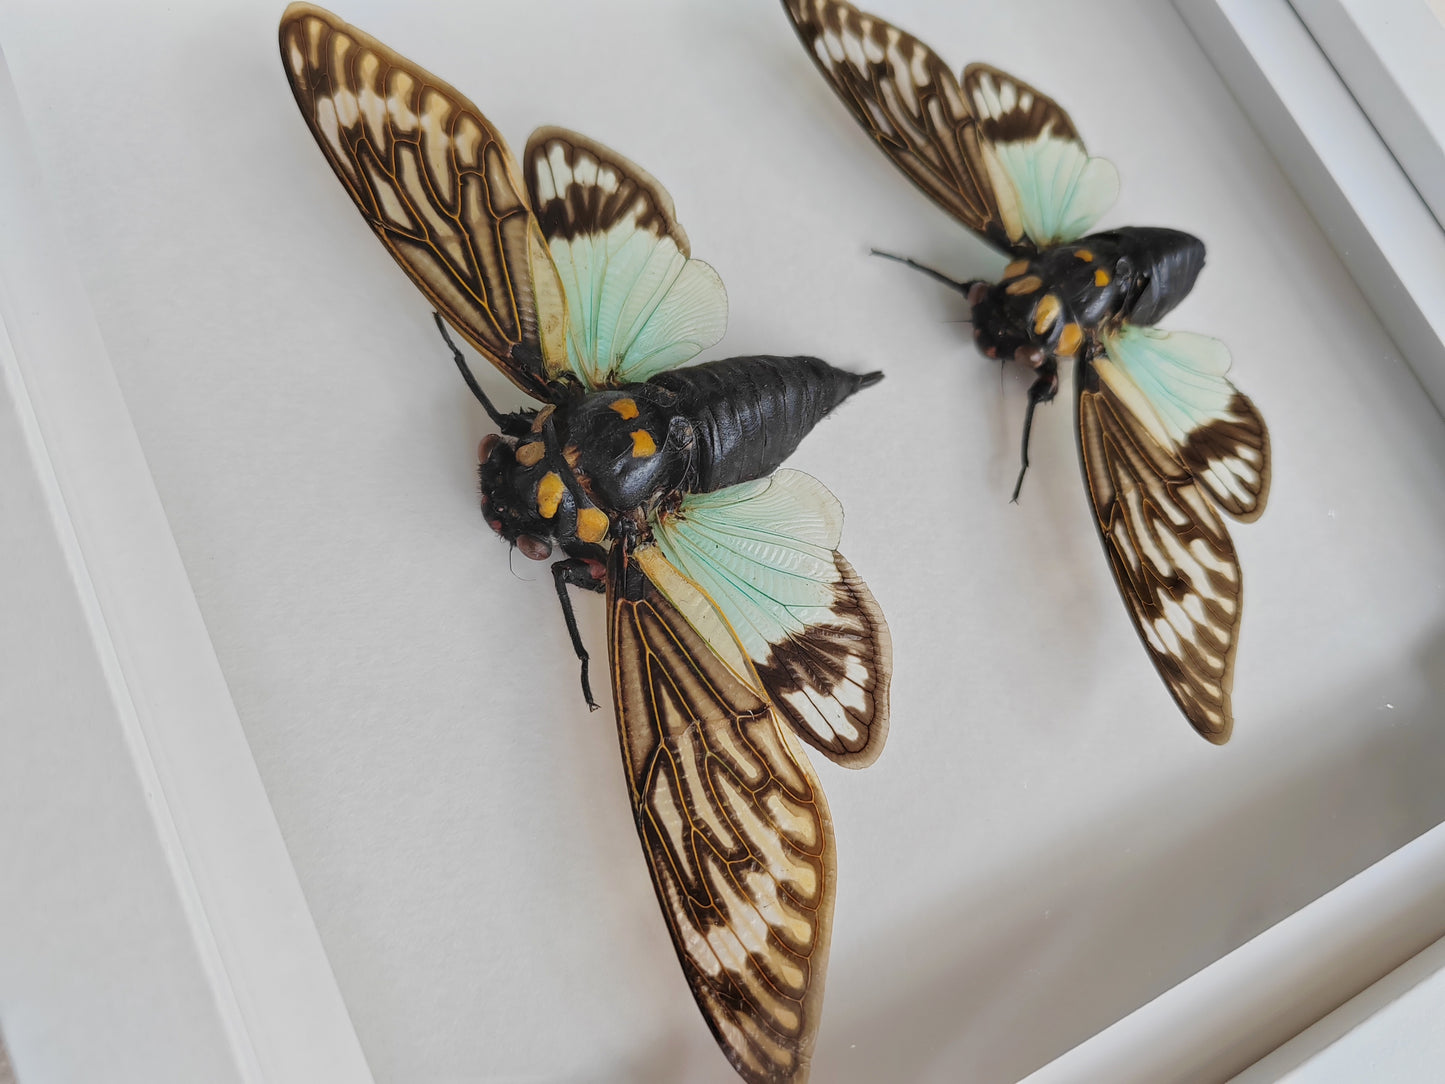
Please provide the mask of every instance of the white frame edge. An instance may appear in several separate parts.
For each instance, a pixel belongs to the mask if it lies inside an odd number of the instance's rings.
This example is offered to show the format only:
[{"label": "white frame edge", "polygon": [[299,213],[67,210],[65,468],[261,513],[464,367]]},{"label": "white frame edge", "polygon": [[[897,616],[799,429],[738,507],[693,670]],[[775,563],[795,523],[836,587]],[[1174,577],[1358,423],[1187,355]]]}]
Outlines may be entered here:
[{"label": "white frame edge", "polygon": [[1445,413],[1445,232],[1287,0],[1174,0],[1177,8],[1272,152],[1438,408]]},{"label": "white frame edge", "polygon": [[1439,222],[1445,227],[1445,64],[1445,17],[1437,17],[1422,0],[1290,0],[1291,4]]},{"label": "white frame edge", "polygon": [[1437,826],[1026,1078],[1025,1084],[1080,1084],[1105,1080],[1118,1084],[1149,1084],[1163,1080],[1225,1080],[1253,1065],[1445,935],[1445,825]]},{"label": "white frame edge", "polygon": [[6,241],[0,248],[0,328],[14,348],[0,354],[17,401],[16,419],[26,437],[114,707],[105,722],[121,729],[131,762],[115,768],[133,773],[146,801],[241,1080],[261,1084],[371,1084],[372,1079],[250,752],[76,268],[62,242],[63,233],[49,204],[8,69],[0,56],[0,208]]}]

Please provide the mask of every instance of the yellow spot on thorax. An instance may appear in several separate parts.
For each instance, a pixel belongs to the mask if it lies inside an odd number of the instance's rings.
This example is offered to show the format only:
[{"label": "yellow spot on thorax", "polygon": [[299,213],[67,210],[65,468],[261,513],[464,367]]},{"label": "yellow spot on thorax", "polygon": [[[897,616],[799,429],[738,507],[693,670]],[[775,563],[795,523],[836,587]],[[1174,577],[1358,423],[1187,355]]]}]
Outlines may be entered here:
[{"label": "yellow spot on thorax", "polygon": [[1041,336],[1045,335],[1053,326],[1060,314],[1062,306],[1058,296],[1054,294],[1047,294],[1039,302],[1035,309],[1034,328],[1034,334]]},{"label": "yellow spot on thorax", "polygon": [[539,440],[523,445],[516,451],[516,460],[524,466],[532,466],[541,461],[545,454],[545,444]]},{"label": "yellow spot on thorax", "polygon": [[1077,352],[1083,341],[1083,331],[1077,323],[1071,322],[1065,325],[1061,333],[1059,343],[1055,353],[1060,356],[1071,356]]},{"label": "yellow spot on thorax", "polygon": [[549,519],[555,516],[566,486],[556,471],[549,471],[543,477],[537,486],[537,504],[540,515],[544,518]]},{"label": "yellow spot on thorax", "polygon": [[1108,286],[1111,280],[1108,272],[1101,268],[1095,271],[1094,278],[1094,282],[1096,286],[1102,288]]},{"label": "yellow spot on thorax", "polygon": [[617,400],[609,404],[609,408],[614,411],[624,420],[630,420],[638,416],[638,409],[634,400],[628,396]]},{"label": "yellow spot on thorax", "polygon": [[576,533],[579,539],[585,542],[594,543],[600,542],[607,535],[610,525],[609,517],[602,511],[594,507],[582,508],[578,513]]},{"label": "yellow spot on thorax", "polygon": [[1006,288],[1006,293],[1013,296],[1018,296],[1036,292],[1042,285],[1042,279],[1035,275],[1030,275],[1009,284]]},{"label": "yellow spot on thorax", "polygon": [[1084,262],[1092,262],[1094,258],[1093,254],[1090,250],[1081,248],[1074,252],[1074,256],[1078,259]]},{"label": "yellow spot on thorax", "polygon": [[657,449],[653,437],[644,429],[634,430],[630,435],[633,443],[632,455],[635,459],[654,455]]},{"label": "yellow spot on thorax", "polygon": [[1026,259],[1019,259],[1008,264],[1003,273],[1005,279],[1013,278],[1022,274],[1029,269],[1029,261]]}]

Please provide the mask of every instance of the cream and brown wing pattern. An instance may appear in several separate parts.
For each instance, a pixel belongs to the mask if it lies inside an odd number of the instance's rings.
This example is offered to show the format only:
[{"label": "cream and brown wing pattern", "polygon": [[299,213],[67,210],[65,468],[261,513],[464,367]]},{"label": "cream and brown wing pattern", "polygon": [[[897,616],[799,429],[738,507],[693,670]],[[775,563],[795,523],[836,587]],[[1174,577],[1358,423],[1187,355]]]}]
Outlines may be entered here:
[{"label": "cream and brown wing pattern", "polygon": [[325,10],[305,4],[292,4],[283,15],[279,30],[282,62],[303,116],[336,174],[378,237],[433,305],[476,347],[527,393],[545,401],[547,382],[566,369],[565,305],[560,282],[507,145],[480,111],[451,86]]},{"label": "cream and brown wing pattern", "polygon": [[1229,740],[1233,722],[1231,703],[1234,659],[1242,607],[1241,569],[1228,530],[1188,466],[1150,434],[1149,428],[1085,361],[1077,365],[1077,429],[1083,473],[1101,538],[1118,586],[1137,631],[1166,686],[1192,726],[1205,738],[1219,745]]},{"label": "cream and brown wing pattern", "polygon": [[609,589],[609,637],[621,746],[637,827],[658,898],[693,995],[730,1062],[752,1084],[806,1081],[821,1007],[834,895],[835,863],[831,822],[822,791],[805,755],[752,673],[738,644],[724,660],[694,626],[723,620],[704,593],[673,568],[653,545],[630,552],[614,548]]}]

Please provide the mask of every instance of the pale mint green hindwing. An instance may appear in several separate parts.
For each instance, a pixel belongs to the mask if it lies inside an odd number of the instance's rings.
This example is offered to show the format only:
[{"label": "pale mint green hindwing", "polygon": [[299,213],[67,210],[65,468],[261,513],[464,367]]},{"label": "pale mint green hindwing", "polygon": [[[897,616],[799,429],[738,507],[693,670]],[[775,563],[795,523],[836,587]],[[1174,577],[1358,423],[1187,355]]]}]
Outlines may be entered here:
[{"label": "pale mint green hindwing", "polygon": [[1218,340],[1202,335],[1125,324],[1116,331],[1101,334],[1105,355],[1093,362],[1097,372],[1162,448],[1179,458],[1224,511],[1238,518],[1253,519],[1262,511],[1269,482],[1269,449],[1267,431],[1252,403],[1226,378],[1231,362],[1228,348]]},{"label": "pale mint green hindwing", "polygon": [[709,493],[687,495],[678,510],[660,515],[652,522],[656,541],[668,561],[704,590],[722,611],[775,701],[801,737],[841,763],[859,767],[877,758],[886,729],[891,650],[887,629],[869,591],[837,551],[844,516],[836,498],[815,478],[794,470],[780,470],[774,476]]},{"label": "pale mint green hindwing", "polygon": [[[1045,132],[1032,141],[994,144],[991,148],[1002,172],[1016,193],[1020,227],[1040,248],[1071,241],[1086,235],[1117,198],[1119,184],[1116,170],[1108,160],[1088,157],[1077,142],[1061,140]],[[1000,198],[1001,209],[1006,201]]]},{"label": "pale mint green hindwing", "polygon": [[653,178],[634,164],[582,136],[546,128],[533,135],[526,156],[527,185],[566,296],[568,315],[567,357],[574,373],[590,389],[644,380],[690,359],[722,338],[727,319],[727,295],[718,274],[708,264],[689,258],[687,237],[675,221],[670,199]]},{"label": "pale mint green hindwing", "polygon": [[964,75],[972,111],[980,122],[981,148],[1004,225],[1011,239],[1028,236],[1040,249],[1083,237],[1116,200],[1120,188],[1117,170],[1107,159],[1090,157],[1063,110],[1035,90],[994,69],[975,64]]}]

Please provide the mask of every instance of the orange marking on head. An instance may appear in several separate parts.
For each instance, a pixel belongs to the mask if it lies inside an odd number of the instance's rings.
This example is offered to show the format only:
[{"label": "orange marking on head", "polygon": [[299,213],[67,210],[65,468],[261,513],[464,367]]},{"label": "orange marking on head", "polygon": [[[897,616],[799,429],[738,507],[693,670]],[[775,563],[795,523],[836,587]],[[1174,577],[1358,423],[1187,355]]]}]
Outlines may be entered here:
[{"label": "orange marking on head", "polygon": [[579,539],[588,543],[597,543],[607,536],[610,526],[609,516],[602,511],[594,507],[580,509],[578,514],[576,532]]},{"label": "orange marking on head", "polygon": [[520,446],[516,453],[516,460],[524,466],[532,466],[541,461],[545,454],[545,444],[539,440]]},{"label": "orange marking on head", "polygon": [[1060,356],[1071,356],[1077,352],[1083,341],[1084,336],[1081,327],[1076,323],[1070,322],[1065,325],[1061,333],[1059,343],[1055,353]]},{"label": "orange marking on head", "polygon": [[629,397],[624,397],[609,404],[609,408],[615,412],[624,420],[630,420],[638,416],[638,409],[634,400]]},{"label": "orange marking on head", "polygon": [[1100,268],[1095,271],[1094,278],[1094,284],[1098,287],[1102,288],[1108,286],[1111,280],[1110,275],[1104,269]]},{"label": "orange marking on head", "polygon": [[1009,263],[1005,269],[1003,274],[1005,279],[1010,279],[1022,274],[1028,270],[1030,264],[1027,259],[1020,259]]},{"label": "orange marking on head", "polygon": [[1094,258],[1093,254],[1090,250],[1081,248],[1074,252],[1074,256],[1078,259],[1084,262],[1092,262]]},{"label": "orange marking on head", "polygon": [[630,435],[633,443],[632,454],[634,458],[640,458],[652,455],[656,452],[656,444],[651,435],[644,429],[634,430]]},{"label": "orange marking on head", "polygon": [[543,477],[537,487],[537,504],[539,512],[543,518],[549,519],[555,516],[562,497],[565,491],[565,487],[559,475],[554,471],[549,471]]},{"label": "orange marking on head", "polygon": [[1042,279],[1036,275],[1030,275],[1011,283],[1005,288],[1008,295],[1017,296],[1029,294],[1038,290],[1042,285]]}]

